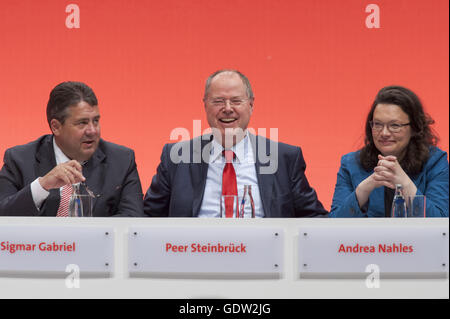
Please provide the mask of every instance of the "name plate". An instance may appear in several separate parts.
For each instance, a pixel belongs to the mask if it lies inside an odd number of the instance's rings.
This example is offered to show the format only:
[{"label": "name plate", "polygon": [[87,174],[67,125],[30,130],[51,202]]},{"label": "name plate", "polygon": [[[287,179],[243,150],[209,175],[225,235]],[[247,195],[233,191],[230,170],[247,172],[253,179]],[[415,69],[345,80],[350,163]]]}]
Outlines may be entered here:
[{"label": "name plate", "polygon": [[76,271],[83,275],[97,277],[108,277],[112,271],[113,267],[114,243],[113,227],[79,226],[62,226],[0,225],[0,276],[42,276],[57,277],[66,276],[71,272]]},{"label": "name plate", "polygon": [[283,266],[283,230],[279,228],[222,227],[133,227],[129,229],[129,240],[128,251],[130,276],[137,277],[147,276],[154,277],[197,278],[280,278]]},{"label": "name plate", "polygon": [[323,277],[330,278],[366,278],[369,274],[386,278],[445,278],[448,272],[449,250],[449,241],[448,226],[429,227],[425,228],[413,226],[379,226],[320,227],[316,226],[299,228],[298,244],[299,252],[298,265],[301,278],[319,278]]}]

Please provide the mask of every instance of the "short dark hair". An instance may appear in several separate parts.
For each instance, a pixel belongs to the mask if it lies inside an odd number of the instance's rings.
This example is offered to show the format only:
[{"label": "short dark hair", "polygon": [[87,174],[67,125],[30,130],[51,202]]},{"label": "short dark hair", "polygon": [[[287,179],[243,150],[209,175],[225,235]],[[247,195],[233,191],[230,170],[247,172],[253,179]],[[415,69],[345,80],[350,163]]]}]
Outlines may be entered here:
[{"label": "short dark hair", "polygon": [[92,106],[98,105],[97,97],[91,88],[87,85],[81,82],[67,81],[59,84],[51,91],[46,109],[47,119],[49,126],[52,119],[56,119],[63,124],[67,116],[67,108],[76,105],[82,101],[84,101]]},{"label": "short dark hair", "polygon": [[430,146],[436,146],[439,140],[430,127],[434,122],[432,118],[424,112],[422,104],[420,100],[416,94],[407,88],[400,86],[388,86],[383,88],[378,92],[367,117],[365,127],[365,146],[361,149],[360,156],[360,160],[362,165],[367,171],[371,171],[377,164],[379,151],[375,146],[373,139],[370,121],[372,121],[375,109],[378,104],[393,104],[399,106],[409,117],[411,132],[411,138],[406,149],[405,155],[401,160],[400,164],[405,171],[410,174],[417,174],[422,170],[423,164],[429,159],[429,154]]},{"label": "short dark hair", "polygon": [[214,77],[221,73],[224,73],[228,72],[237,74],[239,76],[246,87],[246,90],[247,96],[250,100],[254,100],[254,95],[251,86],[250,82],[248,79],[244,74],[237,70],[227,69],[222,69],[224,70],[219,70],[210,75],[206,81],[205,88],[204,96],[203,100],[205,101],[208,93],[209,88]]}]

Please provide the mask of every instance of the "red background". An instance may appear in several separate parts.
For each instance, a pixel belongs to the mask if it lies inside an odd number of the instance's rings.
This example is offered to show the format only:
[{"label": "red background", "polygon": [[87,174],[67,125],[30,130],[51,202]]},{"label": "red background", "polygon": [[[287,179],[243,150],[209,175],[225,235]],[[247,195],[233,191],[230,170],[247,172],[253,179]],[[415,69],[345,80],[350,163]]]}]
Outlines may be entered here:
[{"label": "red background", "polygon": [[[439,146],[448,152],[449,130],[449,0],[320,0],[269,0],[166,0],[162,1],[126,0],[39,0],[1,0],[0,5],[0,154],[8,147],[26,143],[50,132],[44,114],[50,90],[58,83],[68,80],[83,81],[93,88],[99,100],[103,138],[135,149],[142,184],[145,192],[157,167],[162,146],[170,140],[170,132],[177,127],[185,127],[193,134],[193,120],[202,120],[202,130],[208,128],[201,101],[206,77],[217,69],[228,68],[238,69],[249,77],[256,96],[254,113],[249,126],[256,128],[278,128],[280,141],[301,146],[307,163],[307,177],[329,210],[341,156],[360,147],[363,141],[364,120],[375,95],[381,87],[393,84],[409,87],[421,97],[426,110],[437,122],[434,127],[441,139]],[[379,5],[381,29],[368,29],[365,24],[367,5],[372,3]],[[80,7],[80,29],[66,28],[66,6],[73,3]]]}]

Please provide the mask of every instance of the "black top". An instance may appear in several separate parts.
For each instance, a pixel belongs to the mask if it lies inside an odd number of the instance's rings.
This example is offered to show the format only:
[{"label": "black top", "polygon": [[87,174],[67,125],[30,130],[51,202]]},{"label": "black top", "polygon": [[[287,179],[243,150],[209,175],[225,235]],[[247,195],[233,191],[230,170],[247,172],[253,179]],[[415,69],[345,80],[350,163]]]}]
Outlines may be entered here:
[{"label": "black top", "polygon": [[384,187],[384,199],[385,213],[385,217],[391,217],[391,212],[393,200],[395,194],[395,190],[388,187]]}]

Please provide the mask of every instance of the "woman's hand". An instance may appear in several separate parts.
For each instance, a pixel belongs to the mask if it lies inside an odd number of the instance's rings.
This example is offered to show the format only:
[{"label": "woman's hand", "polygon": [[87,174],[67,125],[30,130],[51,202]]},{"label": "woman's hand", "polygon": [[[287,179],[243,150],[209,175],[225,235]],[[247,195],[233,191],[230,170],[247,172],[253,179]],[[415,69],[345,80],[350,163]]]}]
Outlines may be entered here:
[{"label": "woman's hand", "polygon": [[364,206],[367,202],[371,192],[376,188],[384,186],[394,189],[396,184],[401,184],[403,187],[403,196],[411,196],[415,195],[417,191],[416,187],[409,177],[404,171],[395,156],[386,156],[378,155],[379,163],[374,169],[374,173],[360,183],[356,189],[356,196],[360,207]]},{"label": "woman's hand", "polygon": [[375,173],[391,186],[385,185],[395,190],[395,184],[400,184],[403,186],[403,190],[404,196],[412,196],[416,194],[417,188],[409,177],[405,172],[398,161],[396,157],[391,155],[387,156],[378,155],[379,161],[377,167],[374,168],[374,172]]}]

